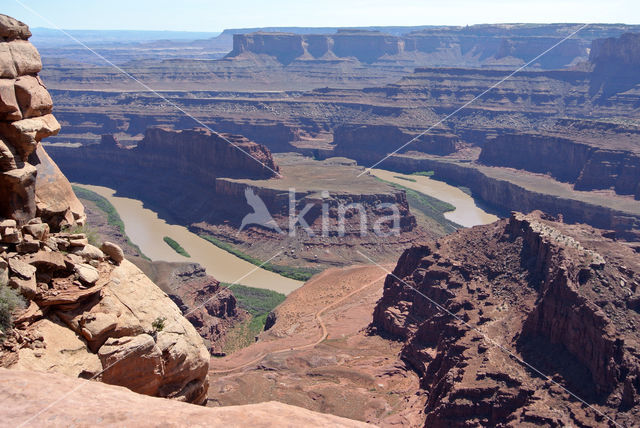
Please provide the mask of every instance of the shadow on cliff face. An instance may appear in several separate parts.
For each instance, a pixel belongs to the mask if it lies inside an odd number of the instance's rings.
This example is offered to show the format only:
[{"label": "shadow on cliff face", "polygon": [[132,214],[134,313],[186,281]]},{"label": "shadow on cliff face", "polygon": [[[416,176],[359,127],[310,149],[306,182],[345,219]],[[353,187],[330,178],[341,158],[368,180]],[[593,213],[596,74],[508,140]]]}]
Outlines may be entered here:
[{"label": "shadow on cliff face", "polygon": [[[599,393],[590,371],[585,365],[579,362],[573,354],[568,351],[566,347],[561,344],[552,344],[547,338],[540,335],[523,335],[518,338],[516,348],[524,360],[543,373],[550,374],[550,378],[576,394],[590,404],[605,404],[607,393]],[[530,370],[531,377],[541,378],[538,372]]]},{"label": "shadow on cliff face", "polygon": [[[600,105],[605,105],[613,103],[610,99],[616,95],[630,90],[637,86],[640,82],[640,66],[632,67],[626,67],[611,63],[604,63],[596,66],[593,72],[589,86],[589,93],[590,97],[595,98],[594,102]],[[640,101],[634,105],[634,109],[640,107]]]}]

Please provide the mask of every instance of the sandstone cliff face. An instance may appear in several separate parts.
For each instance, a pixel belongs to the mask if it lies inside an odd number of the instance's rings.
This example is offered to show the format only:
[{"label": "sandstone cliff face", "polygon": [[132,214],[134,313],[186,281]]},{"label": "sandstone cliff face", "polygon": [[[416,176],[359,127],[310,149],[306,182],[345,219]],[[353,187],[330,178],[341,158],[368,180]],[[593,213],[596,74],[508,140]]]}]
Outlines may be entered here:
[{"label": "sandstone cliff face", "polygon": [[[545,219],[539,212],[529,215],[513,214],[510,219],[456,233],[431,244],[415,246],[404,253],[394,271],[386,280],[384,294],[374,313],[374,327],[407,341],[401,355],[420,375],[428,399],[425,411],[427,426],[460,426],[532,423],[553,426],[567,425],[600,426],[610,423],[594,410],[576,403],[560,385],[576,394],[599,411],[621,424],[634,424],[640,407],[640,360],[638,356],[638,333],[634,325],[640,321],[637,304],[640,281],[640,259],[631,249],[603,237],[601,231],[585,226],[570,226]],[[540,378],[514,356],[546,374],[553,374],[554,383]]]},{"label": "sandstone cliff face", "polygon": [[599,93],[603,99],[616,94],[626,92],[633,89],[640,81],[640,33],[626,33],[617,38],[611,38],[597,39],[593,41],[589,61],[593,67],[593,77],[589,91],[593,94]]},{"label": "sandstone cliff face", "polygon": [[[540,176],[522,176],[520,171],[507,171],[495,170],[469,162],[459,161],[450,158],[422,157],[412,157],[408,155],[394,155],[385,160],[379,167],[408,174],[419,171],[434,171],[437,178],[452,184],[470,187],[474,197],[482,200],[499,210],[507,212],[514,207],[526,212],[540,210],[553,215],[562,215],[567,223],[585,223],[598,228],[614,230],[619,238],[637,242],[640,236],[640,212],[635,201],[627,199],[603,199],[592,197],[583,193],[574,195],[566,185]],[[381,157],[364,156],[360,161],[367,163],[377,162]]]},{"label": "sandstone cliff face", "polygon": [[248,34],[233,34],[233,49],[226,58],[233,58],[248,53],[268,55],[274,57],[281,63],[286,65],[297,59],[324,59],[351,58],[366,63],[372,63],[386,55],[395,55],[403,51],[403,43],[401,38],[375,31],[340,30],[335,34],[328,35],[314,34],[305,35],[301,34],[260,32]]},{"label": "sandstone cliff face", "polygon": [[195,171],[206,178],[200,181],[207,182],[206,176],[216,177],[222,174],[233,177],[270,178],[275,177],[278,169],[270,153],[264,146],[252,142],[242,136],[226,134],[220,136],[205,130],[181,131],[166,130],[159,128],[151,128],[146,131],[145,137],[134,150],[140,166],[148,166],[154,168],[173,168],[182,173],[187,173]]},{"label": "sandstone cliff face", "polygon": [[59,229],[84,224],[84,209],[74,194],[67,180],[41,146],[40,140],[59,131],[59,124],[51,113],[51,98],[37,77],[41,65],[38,53],[26,39],[30,34],[26,25],[0,14],[2,88],[2,102],[6,105],[15,98],[17,108],[3,110],[0,121],[0,287],[12,287],[26,301],[26,308],[19,308],[14,312],[13,328],[0,332],[0,366],[56,372],[71,376],[92,378],[127,387],[136,392],[198,403],[207,399],[209,354],[197,332],[167,295],[124,258],[122,249],[106,241],[100,249],[90,244],[87,235]]},{"label": "sandstone cliff face", "polygon": [[[331,194],[331,198],[324,199],[319,196],[317,191],[305,191],[301,190],[295,192],[296,212],[300,212],[308,205],[312,206],[304,216],[305,220],[317,234],[321,234],[323,218],[323,203],[327,211],[325,215],[330,236],[338,235],[338,224],[341,217],[340,206],[344,207],[350,204],[360,204],[364,209],[363,213],[366,223],[365,231],[373,231],[374,222],[384,214],[389,215],[390,211],[379,208],[380,204],[392,205],[397,208],[399,216],[399,233],[410,232],[417,228],[416,219],[410,211],[405,192],[400,190],[384,193],[373,193],[363,194],[343,192]],[[254,183],[240,182],[222,178],[216,181],[216,193],[229,199],[230,205],[240,200],[240,206],[229,205],[244,216],[245,209],[243,205],[246,191],[250,190],[260,197],[278,224],[285,225],[289,219],[289,193],[278,188],[260,187]],[[356,215],[355,208],[344,214],[344,236],[349,238],[359,236],[361,232],[360,222],[362,217]]]},{"label": "sandstone cliff face", "polygon": [[[523,63],[558,42],[562,33],[570,33],[575,27],[564,24],[546,26],[524,25],[478,25],[466,27],[443,27],[425,28],[402,35],[392,34],[374,30],[339,29],[334,33],[321,34],[313,33],[308,34],[273,32],[258,32],[246,34],[233,34],[233,49],[225,58],[236,58],[248,54],[267,55],[273,57],[282,64],[288,65],[294,61],[323,60],[343,61],[354,60],[367,64],[457,65],[478,66],[482,64],[497,66]],[[607,33],[620,34],[624,27],[617,30],[596,25],[593,29],[593,35],[579,35],[563,43],[539,61],[536,66],[546,69],[562,68],[587,58],[589,45],[592,37]]]},{"label": "sandstone cliff face", "polygon": [[189,183],[209,187],[214,187],[216,177],[270,178],[276,176],[278,169],[269,150],[240,136],[228,134],[216,135],[203,129],[176,131],[159,128],[148,128],[144,138],[135,148],[128,148],[117,143],[111,135],[104,135],[100,145],[94,145],[73,149],[54,147],[50,148],[51,153],[63,166],[67,175],[77,180],[87,180],[82,177],[95,177],[100,175],[144,181],[157,176],[182,183]]},{"label": "sandstone cliff face", "polygon": [[613,189],[620,195],[635,195],[640,178],[640,154],[629,151],[601,149],[594,145],[574,139],[564,138],[549,135],[531,134],[505,134],[489,140],[483,146],[479,161],[488,165],[510,167],[538,173],[547,173],[561,181],[575,183],[575,190]]},{"label": "sandstone cliff face", "polygon": [[[337,127],[334,133],[335,154],[339,156],[346,156],[361,159],[365,157],[383,156],[406,144],[418,135],[421,131],[407,130],[396,126],[382,125],[369,125],[365,126],[349,125]],[[408,146],[398,152],[417,151],[439,155],[448,155],[460,149],[463,145],[457,136],[443,130],[434,130],[415,140]]]},{"label": "sandstone cliff face", "polygon": [[589,57],[589,61],[595,64],[602,64],[607,63],[617,64],[621,66],[625,66],[640,67],[640,34],[636,33],[626,33],[617,38],[613,38],[597,39],[593,41]]},{"label": "sandstone cliff face", "polygon": [[0,217],[12,218],[22,225],[32,218],[39,216],[47,220],[54,229],[84,221],[83,208],[74,195],[69,184],[39,144],[42,139],[58,133],[60,127],[52,113],[52,100],[44,85],[37,75],[42,68],[39,52],[28,40],[31,34],[26,25],[5,15],[0,15]]},{"label": "sandstone cliff face", "polygon": [[205,130],[177,131],[152,128],[147,131],[145,139],[135,148],[126,148],[116,144],[108,137],[104,137],[101,144],[77,148],[50,147],[51,154],[63,168],[65,173],[72,181],[109,186],[124,194],[136,197],[185,224],[202,221],[214,221],[226,207],[236,204],[246,208],[244,195],[238,200],[231,201],[228,194],[217,194],[219,177],[232,177],[258,179],[272,178],[279,169],[269,150],[242,137],[223,134],[226,138],[243,151]]}]

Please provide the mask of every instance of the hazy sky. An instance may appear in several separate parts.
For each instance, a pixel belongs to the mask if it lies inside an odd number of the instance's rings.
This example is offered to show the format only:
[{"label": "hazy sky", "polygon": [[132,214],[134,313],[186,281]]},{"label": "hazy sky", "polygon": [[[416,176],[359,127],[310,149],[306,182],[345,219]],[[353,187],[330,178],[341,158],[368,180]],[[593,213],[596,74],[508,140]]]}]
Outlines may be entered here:
[{"label": "hazy sky", "polygon": [[[239,0],[233,1],[203,0],[20,0],[56,25],[66,29],[123,29],[201,31],[220,31],[227,28],[278,26],[315,26],[428,25],[462,25],[482,23],[527,22],[543,23],[560,22],[640,24],[640,0],[582,0],[578,1],[546,0],[529,1],[511,0],[327,0]],[[33,27],[52,27],[49,23],[25,9],[15,0],[1,0],[0,12],[16,17]]]}]

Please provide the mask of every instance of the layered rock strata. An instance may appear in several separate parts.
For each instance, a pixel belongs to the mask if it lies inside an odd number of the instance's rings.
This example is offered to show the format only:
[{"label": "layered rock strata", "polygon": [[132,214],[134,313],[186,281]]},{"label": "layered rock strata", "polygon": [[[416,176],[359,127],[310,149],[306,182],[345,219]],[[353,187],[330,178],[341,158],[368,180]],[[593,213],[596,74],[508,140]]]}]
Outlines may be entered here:
[{"label": "layered rock strata", "polygon": [[[514,214],[508,219],[456,233],[433,243],[415,246],[404,253],[393,272],[386,278],[384,295],[376,307],[373,325],[380,331],[406,341],[401,356],[421,375],[422,387],[428,395],[425,424],[429,426],[461,426],[535,423],[556,426],[575,424],[585,426],[611,425],[611,419],[622,425],[633,424],[639,412],[640,364],[636,324],[640,321],[637,302],[640,283],[640,259],[630,248],[604,237],[605,232],[586,226],[573,226],[551,221],[539,212],[528,215]],[[567,390],[579,396],[588,406],[572,399]],[[553,377],[546,379],[531,371],[531,367]]]},{"label": "layered rock strata", "polygon": [[[385,249],[385,257],[396,258],[399,250],[417,236],[425,236],[425,231],[418,230],[416,219],[410,211],[404,192],[368,177],[354,181],[360,170],[349,161],[344,164],[339,160],[318,161],[297,155],[279,154],[275,159],[264,146],[245,141],[246,152],[270,165],[271,171],[224,141],[224,147],[217,152],[218,143],[211,144],[212,136],[203,131],[172,131],[148,129],[145,139],[135,148],[114,147],[113,140],[105,137],[102,144],[76,148],[50,147],[53,156],[64,165],[66,174],[74,181],[107,186],[117,189],[120,194],[140,199],[166,218],[190,226],[200,232],[241,246],[256,258],[271,257],[274,245],[291,247],[287,253],[304,252],[305,263],[316,263],[331,246],[336,245],[345,249],[356,242]],[[248,204],[258,198],[278,225],[279,230],[259,224],[242,224],[243,218],[257,209]],[[294,222],[295,231],[289,231],[290,215],[302,214],[311,231],[303,230],[301,222]],[[375,228],[379,226],[386,235],[393,234],[389,237],[377,237]],[[345,260],[331,256],[331,263],[344,264]],[[222,155],[228,151],[235,157],[227,159]],[[393,221],[394,209],[398,210],[397,223]],[[279,171],[280,177],[275,177],[274,171]],[[291,196],[295,200],[291,209]]]},{"label": "layered rock strata", "polygon": [[[564,32],[568,34],[577,28],[568,24],[541,25],[517,24],[508,26],[498,25],[478,25],[465,27],[435,27],[418,29],[401,34],[403,28],[389,29],[385,32],[372,29],[339,29],[335,32],[301,34],[292,32],[262,31],[233,34],[233,50],[227,55],[226,59],[238,59],[249,54],[273,57],[284,66],[296,61],[333,62],[353,60],[370,65],[430,65],[439,66],[457,64],[472,66],[484,65],[496,67],[525,62],[561,40]],[[616,26],[596,25],[588,32],[580,33],[565,42],[539,60],[534,66],[546,69],[566,67],[589,57],[589,44],[593,38],[620,35],[624,30],[629,31],[634,26]]]},{"label": "layered rock strata", "polygon": [[561,181],[574,184],[576,190],[612,189],[619,195],[637,195],[640,178],[640,150],[616,150],[600,148],[593,142],[570,139],[550,135],[521,133],[523,134],[505,134],[486,141],[478,161],[488,165],[509,167],[534,172],[548,174]]},{"label": "layered rock strata", "polygon": [[626,33],[616,38],[612,37],[594,40],[588,61],[593,65],[593,74],[598,77],[592,83],[591,92],[601,91],[604,97],[621,92],[627,91],[640,83],[640,33]]}]

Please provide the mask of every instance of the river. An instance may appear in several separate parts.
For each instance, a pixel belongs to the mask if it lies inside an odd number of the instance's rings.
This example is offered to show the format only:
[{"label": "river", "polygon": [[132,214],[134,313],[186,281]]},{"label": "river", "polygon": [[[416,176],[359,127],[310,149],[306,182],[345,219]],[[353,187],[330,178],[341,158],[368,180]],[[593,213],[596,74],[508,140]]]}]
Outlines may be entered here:
[{"label": "river", "polygon": [[373,169],[370,173],[381,179],[401,185],[408,188],[449,203],[457,208],[453,211],[448,212],[444,214],[447,219],[465,227],[488,224],[498,220],[498,216],[488,213],[478,206],[474,198],[469,195],[458,188],[426,176],[400,174],[395,172],[378,169]]},{"label": "river", "polygon": [[[221,282],[235,283],[258,288],[273,290],[287,295],[304,284],[302,282],[290,279],[269,271],[262,269],[223,250],[191,232],[184,226],[169,224],[152,211],[144,207],[141,201],[123,197],[115,196],[115,190],[106,187],[80,184],[75,185],[94,192],[105,198],[115,207],[125,226],[126,233],[135,244],[139,246],[142,252],[154,261],[158,260],[172,262],[196,262],[206,268],[207,272]],[[162,240],[166,235],[180,244],[191,257],[187,258],[178,254],[167,244]]]},{"label": "river", "polygon": [[[144,207],[141,201],[123,197],[115,196],[115,190],[106,187],[78,184],[78,186],[94,192],[107,199],[117,210],[124,223],[127,234],[134,243],[138,245],[143,253],[153,260],[159,260],[173,262],[197,262],[206,268],[208,273],[223,282],[237,283],[258,288],[268,289],[288,294],[301,286],[303,282],[293,280],[260,268],[233,255],[204,240],[183,226],[169,224],[152,211]],[[378,178],[401,185],[449,203],[457,208],[453,211],[444,214],[447,219],[463,226],[468,227],[495,222],[499,217],[488,213],[478,206],[473,198],[458,188],[425,176],[407,175],[380,169],[375,169],[370,172]],[[162,240],[164,236],[168,236],[178,242],[192,257],[187,258],[178,254]]]}]

